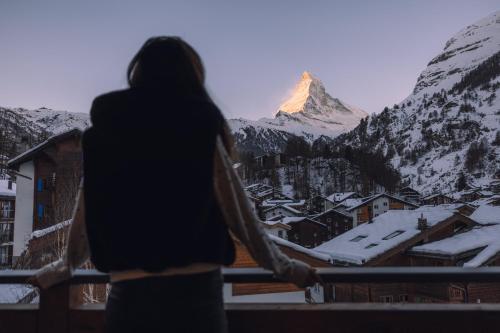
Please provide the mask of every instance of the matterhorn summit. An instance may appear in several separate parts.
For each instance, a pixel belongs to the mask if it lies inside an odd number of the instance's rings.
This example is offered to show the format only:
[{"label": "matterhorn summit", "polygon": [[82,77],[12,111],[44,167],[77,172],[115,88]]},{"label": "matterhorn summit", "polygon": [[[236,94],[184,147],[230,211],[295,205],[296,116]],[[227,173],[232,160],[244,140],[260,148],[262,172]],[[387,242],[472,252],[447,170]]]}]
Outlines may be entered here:
[{"label": "matterhorn summit", "polygon": [[291,94],[278,108],[274,118],[262,118],[256,121],[241,119],[232,119],[228,121],[237,139],[240,148],[261,152],[280,151],[287,139],[292,135],[304,137],[307,141],[311,142],[323,136],[333,138],[354,128],[359,124],[360,120],[368,116],[366,112],[329,95],[321,81],[306,70],[302,75]]},{"label": "matterhorn summit", "polygon": [[342,133],[358,125],[361,119],[365,118],[368,114],[358,108],[349,105],[336,98],[334,98],[328,94],[322,82],[310,73],[306,71],[302,75],[301,79],[295,87],[291,95],[278,109],[276,115],[277,119],[285,113],[292,115],[298,118],[303,122],[315,127],[326,128],[336,133],[333,135]]}]

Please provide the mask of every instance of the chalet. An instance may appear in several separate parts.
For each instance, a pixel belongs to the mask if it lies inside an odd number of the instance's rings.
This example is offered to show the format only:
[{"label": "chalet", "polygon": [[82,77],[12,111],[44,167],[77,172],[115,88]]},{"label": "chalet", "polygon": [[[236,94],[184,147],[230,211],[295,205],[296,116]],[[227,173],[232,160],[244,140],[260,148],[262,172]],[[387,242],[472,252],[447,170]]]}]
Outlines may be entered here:
[{"label": "chalet", "polygon": [[331,209],[327,211],[314,217],[313,219],[318,221],[327,226],[328,230],[328,239],[331,239],[353,228],[353,219],[351,215],[341,211],[335,209]]},{"label": "chalet", "polygon": [[266,230],[267,233],[278,237],[286,240],[288,237],[287,232],[291,230],[291,226],[281,222],[281,220],[276,220],[274,221],[270,220],[268,221],[262,221],[263,225]]},{"label": "chalet", "polygon": [[302,216],[303,214],[302,212],[296,209],[285,204],[286,205],[278,205],[265,209],[264,208],[262,212],[262,216],[265,220],[269,220],[274,218],[289,217],[293,217]]},{"label": "chalet", "polygon": [[[467,228],[472,228],[477,225],[474,221],[454,210],[441,207],[421,207],[415,210],[405,211],[389,211],[375,218],[372,223],[365,223],[313,249],[330,256],[334,266],[411,266],[414,260],[412,256],[408,255],[408,251],[416,246],[450,237]],[[332,285],[335,302],[432,302],[440,300],[425,292],[426,288],[432,290],[434,284],[423,284],[419,287],[412,283],[370,284],[353,284],[336,284]],[[447,293],[448,289],[436,287],[439,292]],[[452,292],[458,292],[454,288]]]},{"label": "chalet", "polygon": [[452,197],[442,194],[433,194],[422,198],[422,204],[425,205],[434,205],[449,204],[454,202],[454,200]]},{"label": "chalet", "polygon": [[399,190],[399,196],[405,200],[408,201],[419,204],[421,200],[422,197],[420,193],[414,189],[408,186],[404,187]]},{"label": "chalet", "polygon": [[10,267],[12,263],[13,235],[14,229],[15,204],[16,194],[16,184],[10,180],[0,180],[0,268]]},{"label": "chalet", "polygon": [[495,194],[489,197],[483,197],[478,199],[474,201],[469,202],[470,205],[473,206],[477,206],[475,207],[486,205],[496,206],[500,206],[500,194]]},{"label": "chalet", "polygon": [[385,193],[377,194],[366,198],[346,199],[334,208],[337,210],[342,211],[351,216],[353,220],[353,228],[363,223],[369,222],[374,218],[390,210],[410,210],[419,207],[416,204],[409,202],[397,197]]},{"label": "chalet", "polygon": [[355,192],[337,192],[339,193],[334,193],[326,197],[324,196],[318,195],[314,197],[310,200],[311,204],[311,207],[314,212],[321,213],[331,209],[336,206],[343,202],[344,200],[349,199],[358,199],[362,197]]},{"label": "chalet", "polygon": [[[406,253],[411,257],[412,265],[419,266],[461,266],[465,267],[500,266],[500,225],[490,225],[488,226],[478,226],[464,232],[445,239],[413,247]],[[470,283],[466,284],[454,283],[442,284],[438,286],[427,286],[425,292],[434,299],[446,302],[477,303],[487,302],[488,303],[496,303],[500,302],[500,283]]]},{"label": "chalet", "polygon": [[[496,179],[492,181],[489,186],[490,190],[495,194],[500,194],[500,179]],[[500,175],[499,176],[500,178]]]},{"label": "chalet", "polygon": [[415,245],[448,237],[464,227],[471,227],[477,225],[473,220],[453,210],[440,207],[421,207],[412,211],[391,210],[373,219],[373,223],[364,223],[341,235],[315,248],[315,250],[330,255],[335,264],[359,266],[401,265],[407,262],[402,256],[406,250]]},{"label": "chalet", "polygon": [[256,201],[261,202],[269,198],[273,197],[275,191],[273,187],[269,185],[257,183],[245,187],[245,190],[249,196],[253,197]]},{"label": "chalet", "polygon": [[280,205],[284,205],[288,207],[291,207],[297,210],[302,211],[305,209],[306,204],[305,200],[289,199],[267,199],[261,203],[261,207],[265,209],[278,206]]},{"label": "chalet", "polygon": [[462,203],[458,202],[460,203],[445,204],[437,205],[438,206],[430,205],[425,205],[420,207],[440,207],[444,209],[453,210],[454,210],[465,216],[470,216],[476,209],[477,208],[467,203]]},{"label": "chalet", "polygon": [[310,210],[311,213],[321,213],[327,211],[326,206],[331,203],[327,198],[321,195],[316,195],[309,200]]},{"label": "chalet", "polygon": [[[236,284],[225,284],[224,289],[224,297],[226,302],[293,302],[297,303],[316,302],[323,299],[322,290],[319,293],[318,297],[314,297],[313,290],[301,289],[290,283],[240,283]],[[283,253],[291,258],[303,261],[314,267],[330,267],[329,256],[317,252],[273,235],[269,235]],[[236,247],[236,259],[234,263],[231,267],[238,268],[254,268],[259,266],[251,256],[243,244],[239,240],[234,239]],[[322,289],[321,287],[316,288]]]},{"label": "chalet", "polygon": [[45,229],[70,218],[81,175],[82,160],[80,143],[81,131],[74,129],[54,136],[12,159],[8,163],[8,167],[16,173],[17,183],[17,197],[15,210],[14,229],[13,262],[17,259],[26,248],[27,242],[32,232],[38,230]]},{"label": "chalet", "polygon": [[307,248],[312,248],[318,246],[328,240],[329,231],[327,225],[320,222],[307,217],[288,217],[286,218],[282,218],[281,222],[291,227],[287,234],[288,240],[295,243]]}]

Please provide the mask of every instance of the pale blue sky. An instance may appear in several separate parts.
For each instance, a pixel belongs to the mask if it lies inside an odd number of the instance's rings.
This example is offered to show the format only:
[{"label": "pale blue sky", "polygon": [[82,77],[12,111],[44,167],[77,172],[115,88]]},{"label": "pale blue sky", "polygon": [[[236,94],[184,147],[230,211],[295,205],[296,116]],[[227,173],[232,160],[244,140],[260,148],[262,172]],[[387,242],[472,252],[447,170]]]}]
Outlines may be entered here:
[{"label": "pale blue sky", "polygon": [[332,95],[369,112],[380,112],[384,106],[399,102],[410,93],[419,74],[433,56],[440,52],[448,38],[462,28],[500,8],[498,1],[483,0],[359,1],[214,1],[110,1],[98,0],[74,1],[14,1],[0,0],[0,106],[36,108],[41,106],[77,112],[87,112],[93,97],[104,92],[125,87],[125,72],[129,60],[147,38],[154,35],[180,35],[199,51],[207,68],[208,87],[227,117],[244,117],[254,119],[264,116],[271,116],[305,69],[310,71],[322,80]]}]

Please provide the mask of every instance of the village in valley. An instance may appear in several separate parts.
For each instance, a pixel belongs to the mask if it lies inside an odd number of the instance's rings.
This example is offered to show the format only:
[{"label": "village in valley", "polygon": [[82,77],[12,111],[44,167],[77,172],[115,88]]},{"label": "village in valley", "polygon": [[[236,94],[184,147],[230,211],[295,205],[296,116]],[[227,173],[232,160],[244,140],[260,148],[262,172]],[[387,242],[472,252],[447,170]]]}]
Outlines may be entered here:
[{"label": "village in valley", "polygon": [[[425,195],[408,186],[398,188],[394,191],[375,192],[363,195],[354,191],[336,192],[302,198],[291,194],[288,185],[275,186],[264,183],[247,184],[245,189],[253,208],[261,221],[261,225],[280,249],[290,257],[304,261],[315,267],[449,266],[472,267],[500,265],[500,173],[488,186],[451,193],[436,193]],[[62,256],[76,193],[81,175],[81,130],[73,129],[53,136],[7,161],[11,177],[0,181],[0,264],[3,269],[36,269]],[[500,302],[500,283],[394,284],[324,284],[303,290],[289,284],[226,284],[225,299],[232,302],[290,302],[294,303],[353,302],[459,302],[463,303]],[[2,285],[0,301],[29,303],[37,300],[37,290],[27,286]],[[237,258],[232,267],[258,267],[240,241],[236,240]],[[101,302],[105,300],[105,288],[90,288],[82,285],[82,302]],[[241,162],[233,165],[241,175]]]}]

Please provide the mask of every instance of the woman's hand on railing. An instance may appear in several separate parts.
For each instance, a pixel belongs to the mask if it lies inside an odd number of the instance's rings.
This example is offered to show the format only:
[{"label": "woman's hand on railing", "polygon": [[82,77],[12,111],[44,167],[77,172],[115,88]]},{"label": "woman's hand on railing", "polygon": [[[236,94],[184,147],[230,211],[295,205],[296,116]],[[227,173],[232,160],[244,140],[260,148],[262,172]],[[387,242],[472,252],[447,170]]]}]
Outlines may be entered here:
[{"label": "woman's hand on railing", "polygon": [[291,259],[292,265],[291,272],[282,278],[294,284],[300,288],[310,287],[318,283],[323,284],[321,277],[317,274],[316,269],[305,263],[299,260]]},{"label": "woman's hand on railing", "polygon": [[71,272],[69,268],[62,259],[60,259],[43,267],[36,271],[36,273],[30,277],[26,282],[42,289],[46,289],[54,285],[58,284],[71,278]]}]

